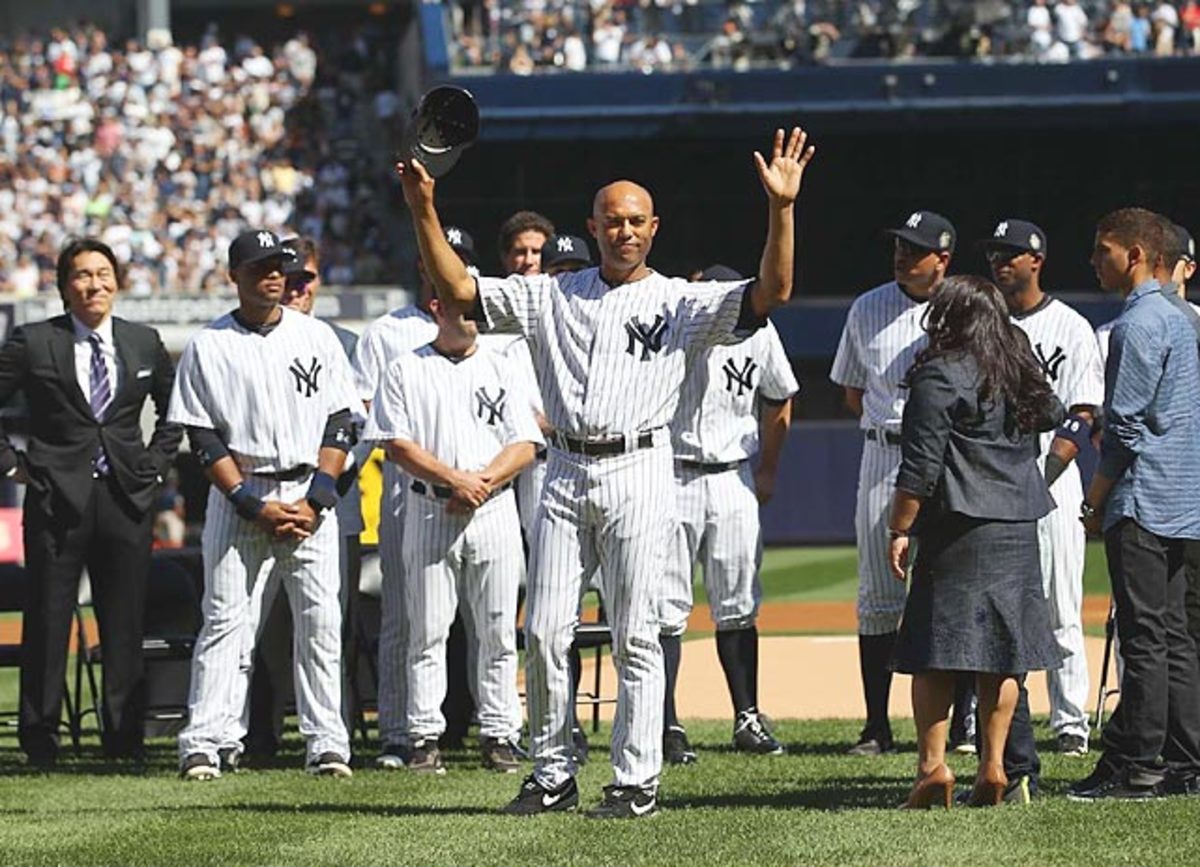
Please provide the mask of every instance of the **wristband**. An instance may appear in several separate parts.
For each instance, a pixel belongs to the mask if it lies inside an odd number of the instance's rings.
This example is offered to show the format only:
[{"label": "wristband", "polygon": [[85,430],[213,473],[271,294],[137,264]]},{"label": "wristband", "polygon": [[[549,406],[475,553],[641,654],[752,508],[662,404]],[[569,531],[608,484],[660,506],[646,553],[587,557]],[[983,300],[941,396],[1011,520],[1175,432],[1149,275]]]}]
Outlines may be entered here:
[{"label": "wristband", "polygon": [[324,511],[336,505],[338,499],[336,479],[330,474],[319,470],[313,476],[306,497],[307,502],[318,512]]},{"label": "wristband", "polygon": [[1077,414],[1073,414],[1068,416],[1064,422],[1055,432],[1054,436],[1068,441],[1074,444],[1079,451],[1083,451],[1091,446],[1092,425],[1088,420]]},{"label": "wristband", "polygon": [[239,517],[251,522],[257,519],[265,505],[264,501],[246,489],[244,483],[240,482],[226,494],[228,500],[234,505],[236,513]]}]

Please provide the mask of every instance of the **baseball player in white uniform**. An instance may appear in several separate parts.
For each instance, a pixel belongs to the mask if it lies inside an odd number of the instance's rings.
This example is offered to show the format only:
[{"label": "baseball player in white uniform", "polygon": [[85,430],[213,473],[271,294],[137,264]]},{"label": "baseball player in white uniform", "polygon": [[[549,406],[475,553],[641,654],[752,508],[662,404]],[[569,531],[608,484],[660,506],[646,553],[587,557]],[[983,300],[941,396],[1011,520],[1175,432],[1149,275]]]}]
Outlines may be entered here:
[{"label": "baseball player in white uniform", "polygon": [[[385,461],[383,467],[383,486],[380,505],[379,550],[381,573],[381,620],[379,638],[377,706],[381,753],[375,760],[378,767],[391,770],[403,769],[409,756],[406,717],[407,652],[407,619],[404,614],[403,561],[403,533],[406,496],[403,472],[394,462]],[[422,268],[418,304],[393,310],[369,324],[358,341],[353,360],[354,380],[358,395],[369,406],[382,382],[384,373],[397,358],[431,342],[437,335],[437,326],[429,309],[433,290]],[[457,227],[446,227],[448,241],[468,265],[474,262],[472,251],[464,245],[470,236]]]},{"label": "baseball player in white uniform", "polygon": [[[761,597],[760,567],[762,548],[759,508],[773,493],[775,471],[790,422],[792,397],[800,390],[776,329],[769,323],[740,344],[705,349],[690,364],[671,429],[677,485],[678,549],[668,563],[662,601],[662,643],[666,676],[663,740],[664,759],[671,764],[691,764],[696,758],[676,713],[674,693],[681,653],[681,641],[693,603],[693,568],[700,560],[719,654],[734,709],[733,746],[738,750],[755,754],[779,754],[785,750],[761,721],[757,693],[758,637],[755,621]],[[701,274],[700,281],[740,280],[742,275],[724,266],[712,266]],[[761,462],[756,470],[750,462],[761,449]]]},{"label": "baseball player in white uniform", "polygon": [[857,607],[861,675],[867,714],[866,724],[851,754],[873,755],[892,750],[893,741],[888,712],[891,681],[890,658],[906,597],[906,585],[895,580],[888,564],[888,521],[891,496],[900,461],[900,427],[906,395],[901,385],[918,352],[928,344],[923,319],[929,297],[945,275],[957,239],[953,225],[944,217],[931,211],[917,211],[899,228],[888,230],[894,238],[894,279],[859,296],[850,308],[831,371],[831,380],[844,388],[846,405],[858,416],[865,438],[860,467],[855,518],[859,584]]},{"label": "baseball player in white uniform", "polygon": [[513,746],[519,735],[521,721],[516,682],[517,653],[514,627],[518,592],[525,564],[511,479],[530,463],[543,440],[521,378],[513,378],[509,357],[476,341],[477,326],[459,312],[447,316],[436,299],[431,305],[440,330],[435,341],[400,357],[389,366],[374,399],[364,438],[380,442],[411,479],[406,492],[404,563],[409,675],[406,716],[410,770],[443,773],[437,741],[447,726],[440,708],[446,693],[446,640],[461,597],[470,610],[469,622],[477,640],[476,691],[484,766],[504,773],[520,769]]},{"label": "baseball player in white uniform", "polygon": [[253,231],[240,234],[230,246],[229,267],[239,295],[239,309],[220,317],[190,340],[181,358],[169,409],[170,420],[187,426],[194,450],[211,481],[203,538],[205,589],[202,605],[204,620],[192,661],[188,724],[178,738],[182,773],[187,780],[219,777],[222,752],[238,753],[245,730],[243,719],[256,636],[262,613],[281,583],[293,611],[297,703],[301,733],[307,741],[307,768],[314,774],[349,776],[349,738],[341,714],[341,614],[336,481],[352,443],[353,419],[364,415],[352,386],[350,368],[338,339],[326,324],[281,306],[286,252],[273,232]]},{"label": "baseball player in white uniform", "polygon": [[1088,752],[1089,722],[1085,707],[1090,688],[1081,617],[1086,536],[1077,516],[1083,497],[1082,481],[1074,459],[1082,449],[1091,449],[1091,434],[1096,413],[1104,398],[1104,372],[1090,324],[1075,310],[1041,290],[1040,276],[1047,252],[1045,232],[1031,222],[1014,218],[999,221],[991,238],[982,243],[996,284],[1004,295],[1014,323],[1024,331],[1055,394],[1070,414],[1060,429],[1041,435],[1040,459],[1057,508],[1037,523],[1043,580],[1057,642],[1065,655],[1061,669],[1047,673],[1052,725],[1059,753],[1081,757]]},{"label": "baseball player in white uniform", "polygon": [[769,202],[768,233],[757,282],[692,284],[657,274],[645,263],[659,225],[649,192],[631,181],[616,181],[597,192],[588,226],[600,249],[601,267],[554,277],[472,278],[445,242],[434,203],[434,182],[417,160],[397,165],[422,254],[439,295],[448,308],[468,310],[491,330],[523,334],[529,342],[548,417],[554,431],[532,552],[526,625],[527,691],[534,770],[505,812],[525,815],[573,808],[579,803],[570,733],[571,719],[567,653],[572,642],[582,581],[599,566],[613,640],[613,658],[618,674],[618,699],[611,746],[614,777],[593,817],[640,817],[656,812],[661,756],[663,677],[658,605],[674,506],[669,424],[684,377],[686,352],[743,339],[790,297],[794,267],[794,202],[812,152],[798,127],[788,137],[779,129],[768,160],[755,153],[755,162]]}]

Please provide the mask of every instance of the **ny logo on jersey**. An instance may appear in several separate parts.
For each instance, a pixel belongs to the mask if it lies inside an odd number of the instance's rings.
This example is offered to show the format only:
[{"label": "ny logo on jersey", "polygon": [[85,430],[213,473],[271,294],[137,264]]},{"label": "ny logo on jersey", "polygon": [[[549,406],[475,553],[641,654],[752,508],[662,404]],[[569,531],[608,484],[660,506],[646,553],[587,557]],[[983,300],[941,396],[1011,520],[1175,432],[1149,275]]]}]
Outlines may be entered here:
[{"label": "ny logo on jersey", "polygon": [[641,361],[649,361],[651,352],[657,353],[662,350],[662,345],[667,329],[667,323],[661,314],[656,316],[654,323],[648,326],[636,318],[632,318],[625,323],[625,329],[629,337],[627,352],[631,355],[636,355],[637,345],[641,346]]},{"label": "ny logo on jersey", "polygon": [[318,376],[322,368],[318,359],[314,356],[306,369],[303,364],[298,358],[294,359],[288,371],[295,376],[297,391],[307,398],[319,391]]},{"label": "ny logo on jersey", "polygon": [[1057,382],[1062,364],[1066,361],[1066,355],[1061,347],[1055,347],[1048,359],[1040,342],[1033,348],[1044,373],[1051,382]]},{"label": "ny logo on jersey", "polygon": [[753,375],[757,368],[757,364],[748,356],[740,369],[732,358],[728,359],[722,367],[726,377],[726,388],[731,394],[736,384],[737,391],[736,397],[742,397],[747,390],[753,390]]},{"label": "ny logo on jersey", "polygon": [[[477,404],[477,415],[489,425],[494,425],[503,420],[506,396],[506,391],[503,387],[499,387],[499,394],[494,398],[481,386],[475,393]],[[487,417],[483,416],[487,412]]]}]

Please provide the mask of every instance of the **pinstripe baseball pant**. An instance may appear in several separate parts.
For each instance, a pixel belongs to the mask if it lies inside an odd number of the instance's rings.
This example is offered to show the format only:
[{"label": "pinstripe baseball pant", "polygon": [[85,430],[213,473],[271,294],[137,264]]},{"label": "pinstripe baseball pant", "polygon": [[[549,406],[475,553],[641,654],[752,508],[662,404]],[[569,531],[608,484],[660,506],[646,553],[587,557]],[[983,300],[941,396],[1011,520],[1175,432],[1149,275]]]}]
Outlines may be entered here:
[{"label": "pinstripe baseball pant", "polygon": [[[263,612],[280,585],[287,595],[294,623],[295,692],[301,732],[306,741],[309,760],[327,751],[350,758],[349,737],[341,715],[341,627],[339,553],[339,530],[335,512],[326,513],[311,538],[300,541],[278,541],[238,516],[229,502],[214,486],[209,493],[203,537],[205,588],[202,604],[203,624],[192,659],[188,724],[178,738],[180,758],[200,752],[216,763],[221,748],[240,749],[244,734],[243,712],[247,699],[255,643]],[[247,475],[244,485],[259,498],[292,502],[304,496],[309,481],[279,482]]]},{"label": "pinstripe baseball pant", "polygon": [[544,787],[555,788],[576,772],[571,743],[571,682],[568,661],[584,579],[599,569],[602,595],[606,602],[618,680],[617,708],[610,747],[616,785],[656,787],[662,762],[661,740],[664,675],[659,635],[659,601],[662,577],[673,542],[675,487],[666,431],[659,429],[653,448],[607,457],[587,457],[551,449],[531,559],[526,625],[528,710],[535,779]]},{"label": "pinstripe baseball pant", "polygon": [[858,631],[859,635],[880,635],[896,632],[906,603],[906,584],[893,577],[889,564],[890,554],[888,527],[890,507],[901,457],[900,447],[865,439],[860,466],[855,517],[859,582],[857,603]]}]

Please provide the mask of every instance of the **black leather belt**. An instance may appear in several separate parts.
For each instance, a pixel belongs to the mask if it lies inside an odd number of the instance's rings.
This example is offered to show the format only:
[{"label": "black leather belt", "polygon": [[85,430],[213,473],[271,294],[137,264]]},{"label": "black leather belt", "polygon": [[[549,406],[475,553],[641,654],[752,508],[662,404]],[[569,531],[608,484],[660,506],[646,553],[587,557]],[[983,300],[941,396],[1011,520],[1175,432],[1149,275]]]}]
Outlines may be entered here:
[{"label": "black leather belt", "polygon": [[622,454],[630,451],[653,447],[653,431],[644,431],[637,434],[632,449],[627,447],[627,438],[623,435],[601,439],[583,439],[556,432],[551,435],[551,441],[557,448],[576,454],[601,457]]},{"label": "black leather belt", "polygon": [[[410,485],[410,489],[416,494],[431,496],[437,499],[449,499],[452,495],[452,489],[448,486],[434,484],[430,485],[421,480],[413,480]],[[512,482],[506,482],[505,484],[496,489],[489,495],[489,499],[503,492],[511,487]]]},{"label": "black leather belt", "polygon": [[717,474],[733,470],[741,466],[745,461],[745,459],[737,461],[725,462],[704,462],[685,459],[676,459],[680,466],[686,469],[704,474]]},{"label": "black leather belt", "polygon": [[890,431],[880,431],[876,429],[867,429],[865,435],[868,440],[878,442],[882,441],[889,445],[901,446],[902,440],[901,435]]},{"label": "black leather belt", "polygon": [[265,478],[280,482],[287,482],[298,481],[304,479],[314,471],[313,466],[302,464],[290,469],[271,472],[252,472],[251,475],[261,478]]}]

